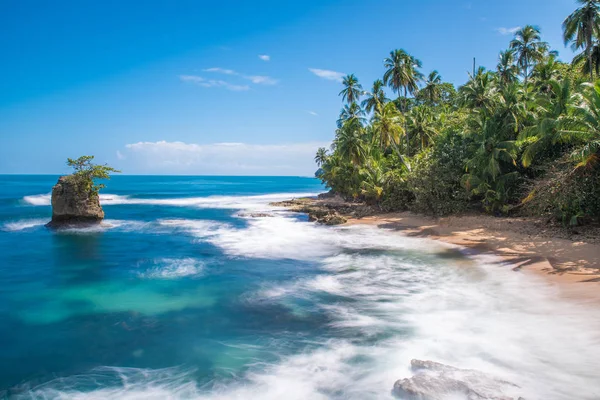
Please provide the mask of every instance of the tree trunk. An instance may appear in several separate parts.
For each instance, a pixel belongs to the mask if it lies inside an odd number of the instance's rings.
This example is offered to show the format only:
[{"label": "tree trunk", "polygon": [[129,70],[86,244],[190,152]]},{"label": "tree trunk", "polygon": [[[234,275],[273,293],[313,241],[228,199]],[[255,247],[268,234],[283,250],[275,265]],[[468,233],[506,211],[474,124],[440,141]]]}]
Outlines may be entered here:
[{"label": "tree trunk", "polygon": [[410,156],[410,140],[409,133],[407,125],[407,120],[406,116],[407,112],[407,89],[408,88],[404,87],[404,126],[405,130],[407,155]]}]

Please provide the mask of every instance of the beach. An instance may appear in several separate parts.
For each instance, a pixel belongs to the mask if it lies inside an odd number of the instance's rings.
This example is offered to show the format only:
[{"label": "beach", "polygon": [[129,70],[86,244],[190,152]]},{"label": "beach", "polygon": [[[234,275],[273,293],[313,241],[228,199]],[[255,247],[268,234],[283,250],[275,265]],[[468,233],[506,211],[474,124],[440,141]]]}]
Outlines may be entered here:
[{"label": "beach", "polygon": [[596,227],[588,227],[569,229],[539,219],[519,217],[496,217],[481,213],[443,217],[439,218],[417,214],[409,211],[392,213],[378,212],[364,205],[345,202],[337,198],[303,199],[299,201],[305,207],[328,208],[337,212],[346,219],[348,225],[363,224],[400,232],[409,237],[422,237],[456,245],[469,250],[476,254],[492,254],[501,258],[506,267],[516,272],[533,273],[559,286],[563,296],[583,302],[600,303],[600,229]]}]

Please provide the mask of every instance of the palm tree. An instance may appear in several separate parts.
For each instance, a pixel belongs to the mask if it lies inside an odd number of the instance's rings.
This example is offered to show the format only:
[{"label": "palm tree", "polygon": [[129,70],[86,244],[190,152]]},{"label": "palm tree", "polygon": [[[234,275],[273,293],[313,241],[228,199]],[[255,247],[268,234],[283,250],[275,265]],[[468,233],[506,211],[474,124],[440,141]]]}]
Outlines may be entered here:
[{"label": "palm tree", "polygon": [[366,111],[370,113],[379,108],[389,100],[385,96],[384,88],[384,84],[382,80],[378,79],[374,81],[373,86],[370,92],[366,93],[367,97],[361,104]]},{"label": "palm tree", "polygon": [[581,65],[581,71],[585,74],[590,74],[590,76],[593,80],[593,73],[595,72],[597,76],[600,76],[600,44],[595,40],[589,55],[588,56],[587,51],[581,53],[575,56],[572,61],[572,65],[576,66]]},{"label": "palm tree", "polygon": [[351,74],[344,77],[342,82],[345,87],[338,95],[342,95],[342,99],[349,104],[354,103],[358,101],[362,92],[362,87],[358,81],[358,80],[354,74]]},{"label": "palm tree", "polygon": [[348,124],[355,125],[362,128],[366,123],[365,112],[357,103],[353,102],[348,105],[344,106],[340,114],[337,124],[338,128],[340,128],[344,125]]},{"label": "palm tree", "polygon": [[[403,112],[406,113],[408,108],[407,97],[409,93],[412,95],[418,90],[418,82],[422,79],[422,75],[417,69],[422,67],[421,61],[410,55],[402,49],[396,50],[390,52],[390,56],[384,59],[384,66],[387,70],[384,74],[384,83],[396,91],[400,98],[400,91],[404,90]],[[406,139],[407,147],[410,140],[408,130],[405,128]]]},{"label": "palm tree", "polygon": [[572,159],[578,163],[576,168],[595,166],[600,160],[600,80],[593,84],[587,82],[580,104],[574,107],[573,114],[574,119],[564,124],[564,128],[562,134],[567,136],[571,141],[580,143],[572,153]]},{"label": "palm tree", "polygon": [[462,179],[463,185],[473,194],[482,196],[484,204],[489,211],[495,211],[504,205],[508,196],[508,185],[519,174],[515,171],[509,172],[507,168],[516,166],[517,153],[518,149],[514,141],[500,139],[496,133],[501,129],[501,123],[490,118],[484,119],[478,118],[476,130],[470,134],[479,146],[470,160],[466,164],[466,173]]},{"label": "palm tree", "polygon": [[359,165],[364,161],[366,154],[365,144],[363,140],[362,129],[352,124],[347,124],[336,131],[336,137],[334,140],[336,150],[344,160],[351,162],[354,166]]},{"label": "palm tree", "polygon": [[424,86],[421,91],[431,104],[433,104],[439,101],[441,96],[442,89],[441,87],[442,79],[437,70],[433,70],[428,76]]},{"label": "palm tree", "polygon": [[329,157],[326,149],[322,147],[319,147],[317,151],[314,159],[319,168],[320,167],[327,161],[328,157]]},{"label": "palm tree", "polygon": [[408,126],[414,136],[420,139],[421,151],[429,144],[433,142],[433,139],[438,133],[435,127],[433,115],[428,106],[417,106],[411,110],[408,116]]},{"label": "palm tree", "polygon": [[[422,78],[422,74],[417,70],[423,66],[421,61],[408,54],[403,49],[391,51],[390,56],[384,59],[384,66],[387,70],[384,74],[384,83],[388,85],[400,95],[400,90],[404,90],[404,97],[414,93],[418,90],[418,83]],[[406,108],[402,111],[406,112]]]},{"label": "palm tree", "polygon": [[548,49],[548,44],[541,41],[540,31],[539,28],[530,25],[529,24],[515,33],[515,38],[510,42],[510,47],[515,53],[517,65],[523,70],[523,74],[526,88],[529,74],[529,67],[542,60]]},{"label": "palm tree", "polygon": [[522,156],[522,166],[529,167],[538,156],[552,147],[558,144],[568,143],[573,139],[573,135],[563,129],[569,122],[567,111],[572,108],[573,102],[579,97],[572,94],[572,85],[569,79],[565,79],[561,81],[553,80],[548,83],[550,88],[550,95],[541,99],[537,112],[538,116],[535,124],[523,130],[519,135],[519,142],[527,144]]},{"label": "palm tree", "polygon": [[[596,0],[578,0],[576,1],[583,6],[576,10],[563,21],[563,36],[565,45],[572,41],[572,50],[583,48],[584,46],[586,56],[588,60],[588,65],[592,66],[592,55],[593,39],[600,37],[600,1]],[[593,69],[589,67],[590,80],[593,80]]]},{"label": "palm tree", "polygon": [[404,133],[403,123],[404,119],[402,115],[398,110],[396,106],[393,102],[388,102],[381,108],[375,112],[372,121],[373,128],[380,147],[384,150],[391,145],[395,150],[400,158],[402,158],[398,145],[400,142],[400,138]]},{"label": "palm tree", "polygon": [[514,52],[511,50],[506,50],[499,53],[499,61],[497,65],[497,71],[500,82],[504,85],[516,82],[518,73],[514,58]]},{"label": "palm tree", "polygon": [[493,75],[483,67],[479,67],[474,77],[470,75],[470,79],[466,84],[459,88],[459,100],[462,105],[468,108],[475,109],[479,109],[488,114],[492,113],[493,106],[495,101],[496,93],[493,83]]}]

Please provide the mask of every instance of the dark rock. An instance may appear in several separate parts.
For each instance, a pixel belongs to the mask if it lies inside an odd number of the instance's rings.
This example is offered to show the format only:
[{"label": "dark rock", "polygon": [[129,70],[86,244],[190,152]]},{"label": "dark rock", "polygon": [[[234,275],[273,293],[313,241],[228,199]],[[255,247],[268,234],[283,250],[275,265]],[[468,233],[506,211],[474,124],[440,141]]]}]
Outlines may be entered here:
[{"label": "dark rock", "polygon": [[399,398],[411,400],[441,400],[453,395],[469,400],[512,400],[523,399],[514,393],[519,387],[507,381],[498,379],[478,371],[461,369],[431,361],[411,360],[411,368],[415,373],[414,377],[398,380],[394,385],[393,394]]},{"label": "dark rock", "polygon": [[53,187],[51,200],[52,208],[52,221],[46,225],[53,228],[67,225],[100,223],[104,217],[104,213],[99,201],[99,196],[81,181],[72,175],[60,177],[56,185]]}]

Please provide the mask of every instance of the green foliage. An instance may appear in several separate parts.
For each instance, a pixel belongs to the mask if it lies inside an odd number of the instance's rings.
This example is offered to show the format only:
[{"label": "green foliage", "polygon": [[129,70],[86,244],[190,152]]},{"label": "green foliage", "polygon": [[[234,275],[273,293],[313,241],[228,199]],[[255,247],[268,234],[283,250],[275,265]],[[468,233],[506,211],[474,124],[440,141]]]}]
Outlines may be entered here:
[{"label": "green foliage", "polygon": [[473,143],[471,139],[453,131],[448,131],[438,137],[434,146],[429,150],[422,152],[415,157],[412,169],[407,177],[408,188],[413,194],[415,199],[411,207],[414,211],[436,215],[445,215],[462,212],[469,206],[469,193],[461,184],[461,178],[465,169],[465,165],[468,160]]},{"label": "green foliage", "polygon": [[82,156],[76,159],[67,158],[67,165],[73,168],[74,170],[73,176],[83,188],[82,190],[88,191],[92,194],[97,196],[100,190],[105,187],[105,185],[96,183],[96,180],[101,179],[110,179],[110,173],[119,173],[121,172],[107,165],[100,165],[92,163],[94,156]]},{"label": "green foliage", "polygon": [[[600,220],[600,81],[590,82],[600,69],[600,0],[577,0],[581,5],[563,24],[565,41],[583,52],[570,64],[563,63],[543,40],[539,28],[529,25],[517,31],[507,50],[500,52],[496,69],[477,68],[465,84],[457,90],[434,70],[424,77],[420,60],[402,50],[393,50],[384,61],[385,75],[375,81],[370,92],[364,92],[354,75],[345,76],[340,94],[345,103],[337,123],[338,127],[330,152],[321,147],[314,158],[319,167],[318,177],[334,191],[348,198],[359,199],[388,210],[412,210],[437,215],[458,213],[476,205],[491,213],[521,212],[558,218],[568,225]],[[392,100],[386,98],[384,88],[386,84],[398,97]]]}]

